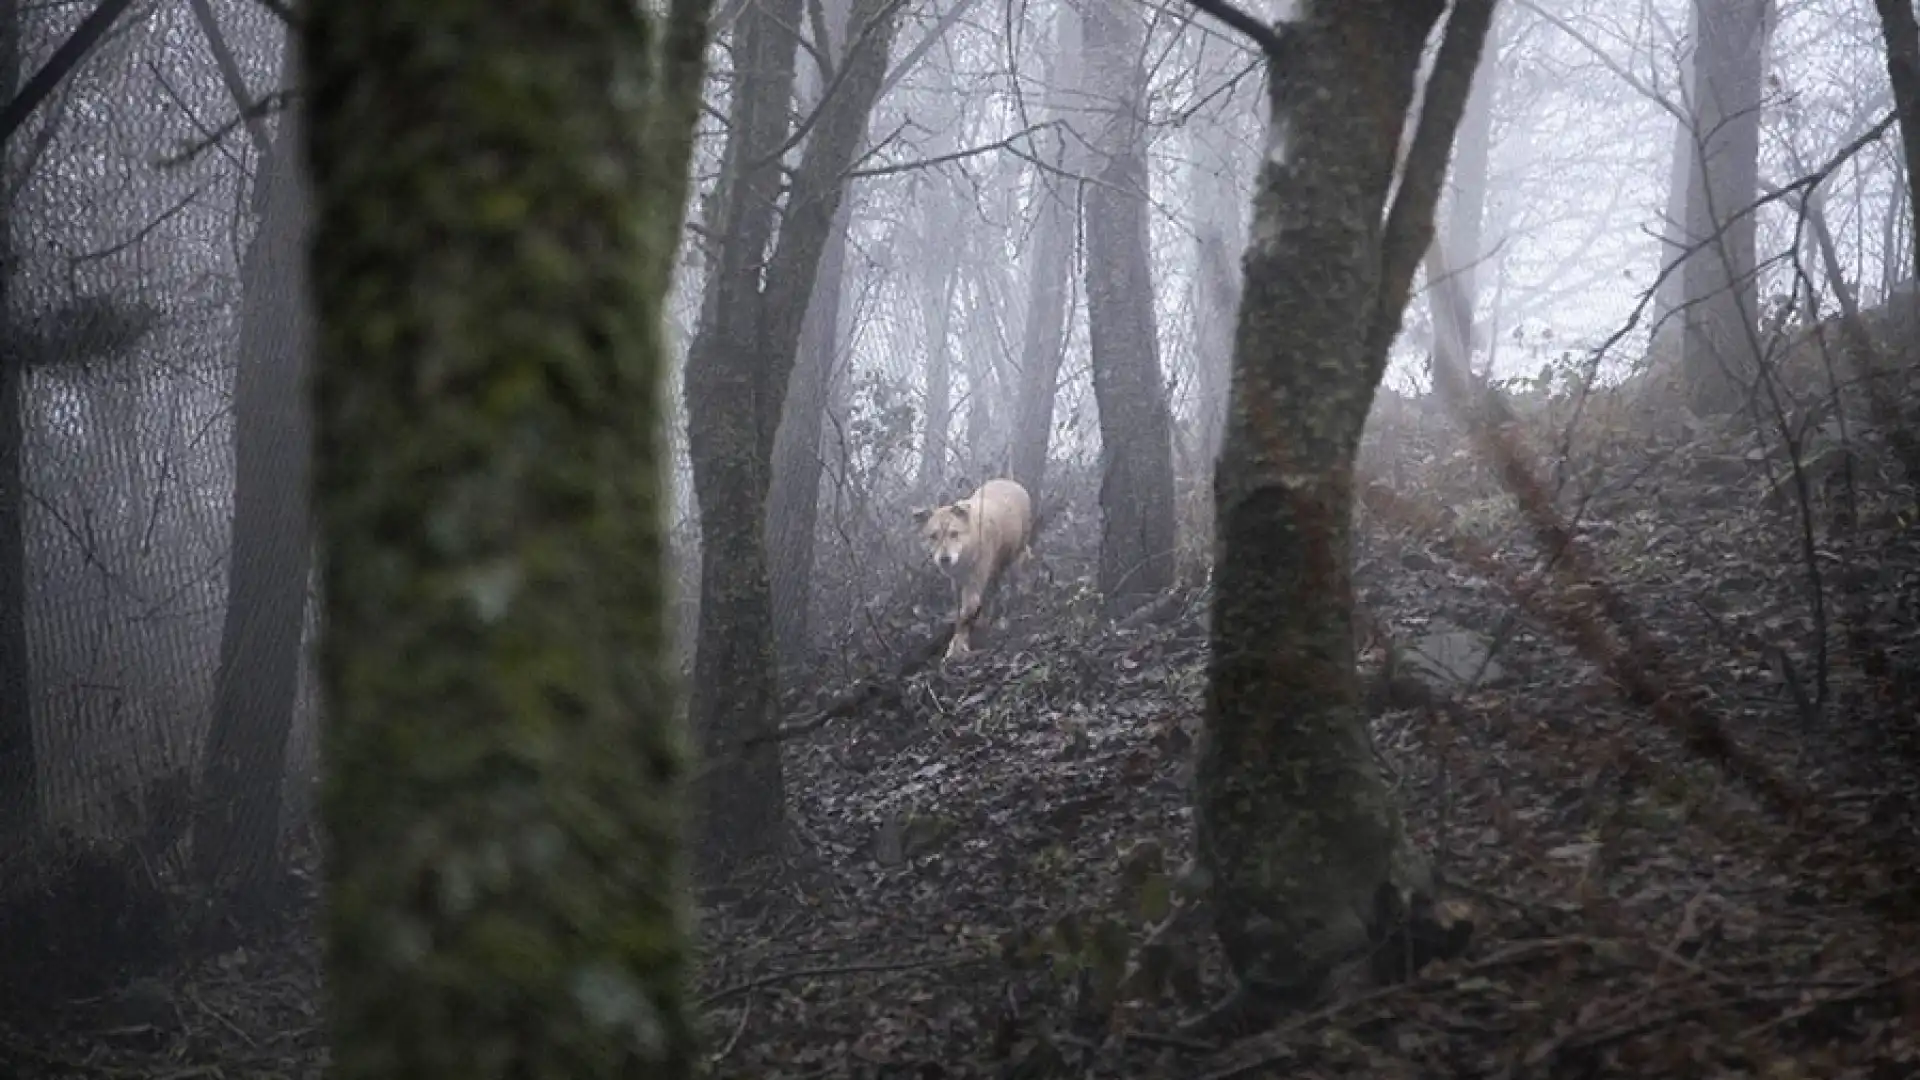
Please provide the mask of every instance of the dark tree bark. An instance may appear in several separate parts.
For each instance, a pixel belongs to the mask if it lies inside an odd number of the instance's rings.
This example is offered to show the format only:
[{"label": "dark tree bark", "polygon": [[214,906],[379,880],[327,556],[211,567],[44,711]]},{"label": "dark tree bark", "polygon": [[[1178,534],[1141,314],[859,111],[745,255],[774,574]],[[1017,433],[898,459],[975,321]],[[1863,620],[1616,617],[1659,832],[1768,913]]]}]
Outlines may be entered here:
[{"label": "dark tree bark", "polygon": [[1683,264],[1685,309],[1683,366],[1689,407],[1698,414],[1724,413],[1740,404],[1744,383],[1755,375],[1760,360],[1757,347],[1756,221],[1750,209],[1759,196],[1758,155],[1762,90],[1773,11],[1772,0],[1699,0],[1696,11],[1691,138],[1694,154],[1690,175],[1686,217],[1688,242],[1705,246]]},{"label": "dark tree bark", "polygon": [[1093,382],[1100,416],[1102,477],[1099,499],[1103,514],[1098,583],[1111,613],[1170,587],[1175,577],[1176,533],[1170,409],[1160,367],[1148,233],[1146,95],[1148,79],[1142,54],[1143,29],[1133,9],[1095,3],[1082,13],[1086,61],[1098,111],[1093,115],[1093,182],[1084,196],[1087,252],[1085,269]]},{"label": "dark tree bark", "polygon": [[[833,218],[811,293],[774,447],[766,526],[776,655],[780,670],[788,671],[805,661],[812,603],[812,582],[823,462],[825,417],[835,383],[842,332],[842,306],[852,201],[849,191]],[[836,64],[843,62],[848,38],[848,0],[832,0],[824,6],[825,21],[832,29],[828,53]],[[816,81],[815,103],[825,85],[825,78]]]},{"label": "dark tree bark", "polygon": [[701,790],[705,852],[718,865],[773,851],[784,834],[784,782],[779,742],[764,737],[775,715],[777,683],[765,524],[774,444],[816,272],[845,188],[843,177],[863,143],[869,114],[880,89],[900,7],[885,0],[854,0],[846,70],[810,129],[770,256],[771,212],[779,186],[777,152],[787,140],[795,42],[786,27],[799,26],[797,2],[749,6],[740,23],[733,111],[718,189],[709,204],[708,234],[715,238],[701,320],[689,350],[686,372],[690,454],[701,520],[702,568],[691,713],[708,763]]},{"label": "dark tree bark", "polygon": [[[15,268],[11,202],[0,195],[0,837],[38,822],[37,776],[26,619],[26,570],[23,436],[25,361],[14,345],[11,306]],[[0,96],[11,98],[18,84],[21,60],[19,0],[0,0]],[[6,143],[0,140],[0,162],[7,161]]]},{"label": "dark tree bark", "polygon": [[243,911],[268,896],[280,870],[279,827],[286,754],[297,695],[310,566],[311,535],[308,508],[310,417],[305,388],[312,335],[305,247],[311,212],[300,156],[303,139],[298,105],[282,113],[281,128],[259,170],[261,221],[245,256],[234,402],[234,501],[228,563],[228,589],[211,725],[203,751],[202,789],[194,831],[195,874]]},{"label": "dark tree bark", "polygon": [[836,381],[840,379],[839,356],[844,328],[843,308],[851,203],[844,199],[822,257],[802,332],[797,359],[775,444],[767,528],[777,661],[783,671],[805,661],[810,625],[813,572],[825,446],[825,421]]},{"label": "dark tree bark", "polygon": [[1392,935],[1431,887],[1428,863],[1411,841],[1369,744],[1354,658],[1351,526],[1356,454],[1369,410],[1402,318],[1415,268],[1432,241],[1435,206],[1493,5],[1492,0],[1457,0],[1437,57],[1398,194],[1387,204],[1398,144],[1413,101],[1422,47],[1445,6],[1435,0],[1302,0],[1285,29],[1284,56],[1270,61],[1271,131],[1256,198],[1235,349],[1228,428],[1215,479],[1217,535],[1207,722],[1196,772],[1197,854],[1211,877],[1215,929],[1246,988],[1288,997],[1315,993],[1333,968],[1379,944],[1387,963],[1404,954]]},{"label": "dark tree bark", "polygon": [[[1025,262],[1027,304],[1023,320],[1016,414],[1010,438],[1012,476],[1027,488],[1037,507],[1041,505],[1061,362],[1065,353],[1073,249],[1079,214],[1077,186],[1063,181],[1079,169],[1082,157],[1077,139],[1064,138],[1057,129],[1037,142],[1037,148],[1062,174],[1036,173],[1038,214]],[[1079,16],[1071,2],[1057,5],[1052,66],[1046,102],[1046,120],[1059,125],[1068,121],[1068,104],[1081,79],[1082,47]]]},{"label": "dark tree bark", "polygon": [[312,270],[319,319],[315,470],[324,567],[328,862],[328,973],[335,1076],[542,1080],[691,1077],[698,1062],[685,993],[689,950],[681,836],[683,745],[666,610],[663,310],[681,217],[709,10],[700,0],[672,4],[664,20],[625,0],[556,0],[538,5],[339,0],[302,9],[316,216]]},{"label": "dark tree bark", "polygon": [[[1887,52],[1887,67],[1902,136],[1909,214],[1920,220],[1920,25],[1917,21],[1912,0],[1875,0]],[[1906,258],[1909,276],[1920,281],[1920,227],[1910,234]]]}]

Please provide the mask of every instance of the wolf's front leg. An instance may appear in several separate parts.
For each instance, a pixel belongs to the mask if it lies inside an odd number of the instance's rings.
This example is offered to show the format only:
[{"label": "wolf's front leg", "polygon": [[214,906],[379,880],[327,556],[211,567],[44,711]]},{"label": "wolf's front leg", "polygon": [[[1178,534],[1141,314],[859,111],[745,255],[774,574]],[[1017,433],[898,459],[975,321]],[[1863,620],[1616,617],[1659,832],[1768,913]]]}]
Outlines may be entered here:
[{"label": "wolf's front leg", "polygon": [[970,633],[974,623],[978,619],[982,603],[981,594],[976,590],[968,589],[962,592],[960,608],[955,621],[954,630],[945,655],[949,659],[970,653]]}]

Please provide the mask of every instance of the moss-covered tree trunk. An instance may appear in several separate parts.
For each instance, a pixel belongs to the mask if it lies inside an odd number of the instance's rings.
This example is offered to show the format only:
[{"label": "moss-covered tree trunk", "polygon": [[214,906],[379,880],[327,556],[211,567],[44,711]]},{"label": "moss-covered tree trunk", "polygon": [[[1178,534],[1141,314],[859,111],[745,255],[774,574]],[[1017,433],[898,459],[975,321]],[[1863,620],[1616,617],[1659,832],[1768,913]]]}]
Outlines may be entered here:
[{"label": "moss-covered tree trunk", "polygon": [[1434,206],[1492,0],[1462,0],[1455,7],[1398,197],[1387,205],[1397,148],[1411,106],[1422,47],[1444,6],[1439,0],[1302,0],[1286,30],[1284,57],[1269,66],[1272,111],[1268,151],[1260,172],[1236,339],[1224,449],[1215,469],[1216,568],[1207,723],[1197,767],[1198,853],[1212,880],[1216,930],[1245,984],[1278,994],[1312,993],[1332,969],[1392,931],[1385,918],[1428,890],[1428,871],[1372,755],[1355,669],[1350,534],[1356,454],[1365,421],[1403,312],[1414,268],[1432,239]]},{"label": "moss-covered tree trunk", "polygon": [[1136,8],[1097,2],[1082,9],[1088,84],[1099,104],[1090,141],[1094,179],[1085,193],[1086,283],[1092,377],[1101,425],[1101,537],[1098,580],[1109,610],[1118,612],[1174,583],[1176,530],[1170,406],[1160,367],[1148,227],[1147,73],[1142,47],[1145,32]]},{"label": "moss-covered tree trunk", "polygon": [[307,497],[311,421],[304,390],[312,333],[305,246],[311,206],[300,163],[303,144],[298,104],[282,115],[281,127],[259,169],[261,219],[245,260],[234,401],[234,502],[228,564],[228,588],[212,720],[203,753],[202,791],[194,831],[196,874],[246,913],[278,878],[280,813],[286,753],[297,694],[310,571],[311,532]]},{"label": "moss-covered tree trunk", "polygon": [[695,1059],[683,988],[687,953],[679,792],[684,760],[665,611],[662,310],[681,214],[708,15],[702,0],[675,0],[664,22],[627,0],[564,0],[522,5],[482,1],[336,0],[303,8],[318,329],[315,472],[325,585],[322,673],[327,694],[328,962],[336,1077],[541,1080],[689,1076]]},{"label": "moss-covered tree trunk", "polygon": [[707,759],[701,786],[703,852],[721,864],[771,851],[783,836],[785,787],[779,742],[765,737],[774,722],[777,683],[765,525],[775,439],[820,258],[845,188],[844,176],[864,142],[869,114],[880,90],[901,5],[890,0],[855,0],[848,26],[857,27],[833,92],[811,124],[774,239],[771,211],[781,186],[777,155],[787,139],[798,2],[750,5],[742,17],[736,45],[735,96],[719,184],[708,206],[709,269],[700,324],[689,349],[685,376],[690,455],[701,522],[701,585],[690,712]]}]

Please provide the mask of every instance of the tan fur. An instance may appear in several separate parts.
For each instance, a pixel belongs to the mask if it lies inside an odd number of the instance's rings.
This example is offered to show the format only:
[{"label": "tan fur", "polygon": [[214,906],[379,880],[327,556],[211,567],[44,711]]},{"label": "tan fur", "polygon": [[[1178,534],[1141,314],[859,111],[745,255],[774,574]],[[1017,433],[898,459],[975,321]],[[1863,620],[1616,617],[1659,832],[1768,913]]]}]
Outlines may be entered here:
[{"label": "tan fur", "polygon": [[914,516],[930,558],[956,585],[958,596],[953,635],[945,655],[949,658],[970,652],[970,632],[987,600],[992,597],[1009,568],[1027,561],[1032,521],[1031,499],[1025,488],[1009,478],[989,479],[965,499],[945,506],[915,511]]}]

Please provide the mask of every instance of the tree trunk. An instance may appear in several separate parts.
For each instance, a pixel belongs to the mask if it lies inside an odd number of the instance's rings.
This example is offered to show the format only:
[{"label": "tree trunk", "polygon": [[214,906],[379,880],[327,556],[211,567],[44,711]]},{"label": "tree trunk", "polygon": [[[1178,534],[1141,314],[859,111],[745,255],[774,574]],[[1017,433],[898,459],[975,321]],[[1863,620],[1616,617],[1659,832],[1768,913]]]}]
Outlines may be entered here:
[{"label": "tree trunk", "polygon": [[1085,268],[1093,381],[1102,434],[1100,505],[1103,513],[1098,583],[1110,613],[1122,613],[1133,604],[1172,585],[1175,573],[1175,514],[1170,410],[1160,368],[1148,235],[1146,93],[1148,79],[1142,56],[1143,29],[1132,9],[1093,4],[1083,15],[1089,82],[1103,107],[1093,118],[1094,183],[1088,186],[1085,201],[1087,255]]},{"label": "tree trunk", "polygon": [[782,671],[806,661],[812,594],[811,588],[825,447],[825,420],[838,371],[844,322],[843,308],[851,198],[843,202],[824,251],[802,331],[800,346],[775,445],[767,527],[777,660]]},{"label": "tree trunk", "polygon": [[261,219],[246,256],[234,397],[234,502],[229,546],[228,587],[212,720],[202,756],[202,787],[193,834],[197,878],[245,909],[266,896],[279,870],[279,824],[287,745],[296,701],[310,569],[311,530],[308,511],[310,421],[305,386],[313,333],[308,302],[306,239],[312,209],[298,157],[303,144],[298,106],[282,113],[281,128],[259,170]]},{"label": "tree trunk", "polygon": [[1270,62],[1271,132],[1256,198],[1235,347],[1228,426],[1215,480],[1217,541],[1207,721],[1196,770],[1198,856],[1211,877],[1215,928],[1245,987],[1288,997],[1315,992],[1333,967],[1385,940],[1378,955],[1393,961],[1389,915],[1406,911],[1430,887],[1426,860],[1411,842],[1368,740],[1354,658],[1351,525],[1356,457],[1363,428],[1404,310],[1415,264],[1432,239],[1434,206],[1493,0],[1460,0],[1453,7],[1400,187],[1389,211],[1387,198],[1425,39],[1445,6],[1432,0],[1301,0],[1285,32],[1285,59]]},{"label": "tree trunk", "polygon": [[844,194],[844,176],[864,142],[867,121],[882,82],[900,6],[884,0],[855,0],[849,25],[865,28],[846,59],[844,77],[813,125],[791,184],[776,247],[766,255],[770,228],[761,208],[772,206],[780,181],[774,154],[786,140],[795,41],[785,27],[799,26],[797,1],[781,0],[776,4],[750,6],[742,17],[734,109],[708,231],[717,240],[699,326],[689,350],[685,376],[690,454],[701,519],[702,571],[691,711],[708,765],[702,784],[704,850],[717,866],[775,851],[784,831],[784,782],[779,741],[766,736],[774,723],[777,685],[765,526],[774,443],[818,266]]},{"label": "tree trunk", "polygon": [[[802,326],[799,346],[775,441],[766,523],[776,657],[780,671],[788,671],[806,660],[812,602],[812,579],[820,497],[825,420],[834,381],[842,332],[842,305],[852,203],[849,191],[833,220]],[[834,63],[843,63],[849,34],[847,0],[829,0],[823,10],[831,28]],[[811,90],[816,105],[825,89],[822,82]]]},{"label": "tree trunk", "polygon": [[[1920,215],[1920,24],[1916,20],[1912,0],[1875,0],[1887,52],[1887,66],[1902,136],[1907,200],[1910,214]],[[1920,281],[1920,230],[1918,226],[1909,240],[1903,259],[1910,277]],[[1887,252],[1886,261],[1894,263],[1893,252]]]},{"label": "tree trunk", "polygon": [[[1650,311],[1651,321],[1650,354],[1673,362],[1682,356],[1686,322],[1682,313],[1686,292],[1684,261],[1687,253],[1689,192],[1696,153],[1691,119],[1673,118],[1671,151],[1668,163],[1667,187],[1660,233],[1661,269],[1665,275],[1655,285]],[[1682,102],[1693,101],[1693,51],[1698,41],[1690,40],[1688,51],[1680,58],[1679,79]],[[1687,7],[1690,26],[1698,21],[1693,3]]]},{"label": "tree trunk", "polygon": [[685,990],[689,955],[681,837],[683,750],[666,612],[663,311],[680,221],[708,11],[699,1],[673,5],[670,27],[625,0],[557,0],[539,5],[339,0],[302,9],[316,212],[312,264],[319,319],[315,470],[324,567],[329,934],[327,954],[335,1076],[540,1080],[691,1077],[697,1061]]},{"label": "tree trunk", "polygon": [[[1194,314],[1196,431],[1191,450],[1194,476],[1197,481],[1210,481],[1224,433],[1235,318],[1240,301],[1238,259],[1245,246],[1240,197],[1218,152],[1206,156],[1215,160],[1195,166],[1193,183],[1199,218],[1195,235],[1196,261]],[[1195,140],[1205,138],[1196,128]]]},{"label": "tree trunk", "polygon": [[926,233],[920,240],[930,254],[924,270],[925,279],[920,290],[922,323],[926,338],[924,421],[918,483],[922,500],[939,500],[950,470],[953,368],[951,341],[951,316],[958,277],[958,253],[951,237],[959,222],[950,191],[935,177],[924,192]]},{"label": "tree trunk", "polygon": [[1428,291],[1437,342],[1457,343],[1463,371],[1470,371],[1476,341],[1475,324],[1483,259],[1489,255],[1483,237],[1491,157],[1493,104],[1498,91],[1500,68],[1497,62],[1497,34],[1491,33],[1485,47],[1488,60],[1478,67],[1460,127],[1454,163],[1451,204],[1448,209],[1443,246],[1454,282],[1457,305],[1433,302],[1437,292]]},{"label": "tree trunk", "polygon": [[[1036,171],[1036,221],[1025,260],[1027,302],[1022,331],[1017,413],[1010,438],[1012,476],[1027,488],[1037,507],[1041,503],[1060,369],[1065,350],[1070,306],[1068,292],[1078,213],[1079,190],[1064,179],[1078,171],[1082,156],[1078,143],[1054,132],[1036,140],[1036,146],[1064,175]],[[1055,123],[1068,123],[1068,105],[1080,81],[1082,68],[1080,19],[1072,3],[1061,3],[1056,7],[1053,63],[1046,103],[1046,119]]]},{"label": "tree trunk", "polygon": [[968,369],[967,458],[968,475],[973,482],[1004,474],[1008,464],[1004,420],[1010,404],[1003,388],[1002,340],[995,314],[1007,291],[1004,282],[1004,261],[989,248],[1000,246],[999,233],[986,227],[971,230],[969,249],[976,244],[987,251],[967,251],[968,266],[963,278],[971,296],[966,306],[964,342]]},{"label": "tree trunk", "polygon": [[[0,195],[0,838],[34,826],[39,818],[37,775],[26,618],[26,571],[24,483],[25,359],[14,346],[11,308],[15,268],[11,202]],[[0,97],[11,99],[18,85],[21,60],[19,0],[0,0]],[[10,160],[4,141],[0,141],[0,161]]]},{"label": "tree trunk", "polygon": [[781,402],[765,403],[764,358],[754,355],[762,301],[758,276],[771,240],[780,179],[772,160],[788,137],[796,42],[787,28],[797,26],[803,9],[799,0],[771,0],[746,7],[735,24],[733,50],[735,73],[721,176],[709,199],[707,226],[712,239],[701,317],[689,346],[684,377],[690,456],[700,520],[701,568],[690,715],[705,756],[716,761],[715,775],[694,787],[707,850],[739,843],[748,854],[772,850],[782,834],[785,792],[780,746],[772,741],[738,753],[731,745],[763,730],[773,719],[777,691],[764,525],[770,481],[755,463],[760,411],[778,411]]},{"label": "tree trunk", "polygon": [[1686,214],[1688,242],[1706,245],[1684,264],[1685,329],[1683,362],[1689,407],[1697,414],[1723,413],[1737,406],[1760,361],[1757,336],[1756,226],[1751,207],[1759,196],[1758,157],[1762,87],[1773,15],[1771,0],[1699,0],[1693,70],[1693,158]]}]

